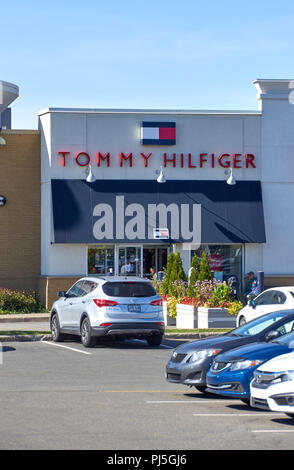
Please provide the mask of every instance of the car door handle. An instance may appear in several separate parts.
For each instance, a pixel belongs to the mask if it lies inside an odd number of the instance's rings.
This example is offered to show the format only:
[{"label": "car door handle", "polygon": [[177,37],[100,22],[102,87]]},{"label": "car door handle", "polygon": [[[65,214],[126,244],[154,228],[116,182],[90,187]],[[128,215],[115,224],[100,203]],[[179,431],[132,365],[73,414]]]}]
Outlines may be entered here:
[{"label": "car door handle", "polygon": [[87,301],[82,301],[83,304],[87,303],[85,302]]}]

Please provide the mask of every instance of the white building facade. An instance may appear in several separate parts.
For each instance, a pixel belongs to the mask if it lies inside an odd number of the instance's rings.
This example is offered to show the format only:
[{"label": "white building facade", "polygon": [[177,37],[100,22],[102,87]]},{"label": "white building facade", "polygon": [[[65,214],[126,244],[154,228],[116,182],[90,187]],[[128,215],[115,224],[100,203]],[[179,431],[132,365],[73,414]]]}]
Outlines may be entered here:
[{"label": "white building facade", "polygon": [[[156,272],[164,269],[170,249],[181,253],[184,269],[188,271],[193,253],[207,251],[214,276],[222,280],[233,274],[241,281],[248,271],[264,271],[269,285],[294,282],[294,253],[292,239],[292,203],[294,199],[294,108],[291,98],[292,83],[288,80],[256,80],[258,111],[186,111],[73,109],[49,108],[39,113],[39,126],[41,133],[41,275],[49,281],[57,277],[69,280],[89,274],[105,275],[120,274],[148,276],[152,267]],[[231,169],[236,180],[235,186],[226,184]],[[161,166],[166,183],[157,183]],[[90,172],[94,175],[96,181],[85,181]]]}]

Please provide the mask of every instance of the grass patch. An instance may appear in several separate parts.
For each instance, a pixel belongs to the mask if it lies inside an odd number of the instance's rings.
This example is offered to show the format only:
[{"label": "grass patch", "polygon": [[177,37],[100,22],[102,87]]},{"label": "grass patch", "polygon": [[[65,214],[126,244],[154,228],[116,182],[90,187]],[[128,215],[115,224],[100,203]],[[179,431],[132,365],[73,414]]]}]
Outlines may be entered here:
[{"label": "grass patch", "polygon": [[40,335],[51,334],[51,332],[49,331],[34,331],[16,330],[10,330],[8,331],[0,331],[0,336],[9,336],[28,335]]},{"label": "grass patch", "polygon": [[44,309],[42,309],[42,308],[35,312],[19,311],[4,310],[0,310],[0,318],[1,316],[2,315],[17,315],[32,314],[46,313],[50,313],[50,310]]},{"label": "grass patch", "polygon": [[170,328],[166,328],[165,331],[165,333],[198,333],[196,334],[203,333],[224,333],[228,332],[232,330],[232,328],[226,329],[228,328],[220,328],[200,329],[182,329]]}]

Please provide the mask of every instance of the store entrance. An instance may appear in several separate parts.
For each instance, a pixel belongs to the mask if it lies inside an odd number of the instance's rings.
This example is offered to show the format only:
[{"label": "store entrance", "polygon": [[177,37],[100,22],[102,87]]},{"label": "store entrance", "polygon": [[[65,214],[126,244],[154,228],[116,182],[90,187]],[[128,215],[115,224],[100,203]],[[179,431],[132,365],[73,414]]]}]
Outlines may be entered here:
[{"label": "store entrance", "polygon": [[153,275],[152,269],[156,273],[163,272],[163,268],[166,267],[169,248],[168,246],[162,247],[148,247],[144,246],[143,249],[143,276],[149,278]]},{"label": "store entrance", "polygon": [[130,276],[136,276],[141,277],[141,269],[142,261],[141,257],[142,255],[142,246],[127,246],[125,247],[118,247],[118,271],[119,275]]}]

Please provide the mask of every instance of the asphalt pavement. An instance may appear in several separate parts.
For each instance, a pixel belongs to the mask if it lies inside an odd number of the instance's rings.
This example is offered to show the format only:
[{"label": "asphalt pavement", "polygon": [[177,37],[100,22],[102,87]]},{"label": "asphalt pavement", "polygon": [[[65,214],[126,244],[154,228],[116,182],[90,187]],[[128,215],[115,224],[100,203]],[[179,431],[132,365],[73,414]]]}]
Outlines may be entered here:
[{"label": "asphalt pavement", "polygon": [[173,349],[180,342],[166,340],[159,348],[149,348],[144,341],[105,342],[92,349],[85,349],[78,340],[58,344],[50,342],[3,343],[3,363],[0,367],[0,423],[0,449],[76,449],[133,450],[238,449],[294,449],[294,421],[285,415],[252,409],[238,400],[221,399],[213,395],[204,395],[186,387],[167,383],[164,376],[164,366]]}]

